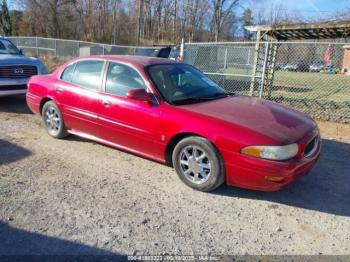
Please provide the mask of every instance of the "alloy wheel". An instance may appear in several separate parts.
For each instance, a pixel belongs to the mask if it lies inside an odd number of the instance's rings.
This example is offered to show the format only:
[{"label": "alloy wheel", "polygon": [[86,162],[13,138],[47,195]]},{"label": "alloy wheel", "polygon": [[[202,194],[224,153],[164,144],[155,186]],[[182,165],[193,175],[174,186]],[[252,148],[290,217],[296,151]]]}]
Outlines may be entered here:
[{"label": "alloy wheel", "polygon": [[180,151],[179,164],[182,175],[191,182],[196,184],[200,184],[204,183],[208,180],[211,173],[211,163],[210,159],[203,149],[197,146],[187,146]]},{"label": "alloy wheel", "polygon": [[49,131],[50,132],[56,133],[59,132],[61,121],[59,114],[55,107],[51,106],[49,106],[46,111],[45,114],[45,124]]}]

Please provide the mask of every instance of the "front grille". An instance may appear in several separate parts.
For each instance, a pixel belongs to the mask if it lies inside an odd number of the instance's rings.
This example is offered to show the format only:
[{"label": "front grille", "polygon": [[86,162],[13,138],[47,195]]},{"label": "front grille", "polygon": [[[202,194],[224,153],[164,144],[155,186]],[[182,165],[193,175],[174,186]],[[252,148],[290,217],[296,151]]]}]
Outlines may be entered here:
[{"label": "front grille", "polygon": [[27,85],[12,85],[8,86],[0,86],[0,93],[1,91],[5,91],[18,90],[27,89]]},{"label": "front grille", "polygon": [[31,76],[36,75],[38,74],[36,66],[24,65],[16,65],[14,66],[0,66],[0,78],[27,78]]},{"label": "front grille", "polygon": [[319,141],[319,139],[317,135],[316,137],[309,142],[305,148],[304,152],[304,156],[307,157],[309,157],[313,155],[317,148]]}]

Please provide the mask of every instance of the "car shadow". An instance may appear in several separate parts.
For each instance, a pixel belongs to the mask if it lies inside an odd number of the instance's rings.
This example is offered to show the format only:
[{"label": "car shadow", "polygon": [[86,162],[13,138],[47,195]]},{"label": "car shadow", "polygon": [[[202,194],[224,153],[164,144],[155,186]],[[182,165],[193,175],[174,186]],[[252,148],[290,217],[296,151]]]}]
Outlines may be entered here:
[{"label": "car shadow", "polygon": [[27,149],[22,147],[15,144],[2,139],[0,139],[0,166],[4,164],[6,164],[17,161],[23,158],[27,157],[33,153]]},{"label": "car shadow", "polygon": [[350,216],[350,160],[350,144],[323,139],[321,157],[311,173],[301,178],[291,185],[277,192],[261,192],[223,186],[214,191],[213,194],[225,196],[244,198],[268,201],[272,203],[277,203],[326,213],[343,216]]},{"label": "car shadow", "polygon": [[155,163],[162,164],[169,167],[172,167],[170,163],[165,163],[155,160],[154,160],[138,154],[136,153],[131,152],[125,149],[115,147],[108,145],[95,141],[82,137],[75,135],[70,134],[70,135],[64,138],[65,140],[77,142],[82,143],[88,143],[93,144],[100,145],[104,147],[110,148],[110,149],[119,151],[133,156],[147,160]]},{"label": "car shadow", "polygon": [[126,257],[119,254],[114,253],[101,249],[74,242],[27,231],[25,230],[15,228],[0,220],[0,253],[1,261],[21,261],[99,261],[127,261]]},{"label": "car shadow", "polygon": [[[272,203],[277,203],[337,215],[346,216],[350,216],[349,200],[350,198],[350,144],[331,140],[323,139],[321,157],[312,171],[307,175],[300,178],[292,184],[276,192],[264,192],[242,189],[224,185],[210,193],[218,195],[233,197],[252,199],[268,201]],[[79,142],[87,142],[92,143],[89,140],[75,136],[68,136],[68,140]],[[122,150],[118,150],[129,154],[129,152]],[[142,158],[155,162],[147,158],[141,157]],[[140,156],[131,153],[139,158]]]},{"label": "car shadow", "polygon": [[28,114],[32,114],[26,103],[26,100],[24,95],[19,95],[21,96],[1,97],[0,98],[0,112],[15,113]]}]

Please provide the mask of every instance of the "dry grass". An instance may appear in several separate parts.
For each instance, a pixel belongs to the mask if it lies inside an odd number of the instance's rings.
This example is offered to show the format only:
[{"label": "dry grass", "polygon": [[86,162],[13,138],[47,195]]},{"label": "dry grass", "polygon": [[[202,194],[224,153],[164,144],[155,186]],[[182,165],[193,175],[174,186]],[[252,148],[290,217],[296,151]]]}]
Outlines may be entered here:
[{"label": "dry grass", "polygon": [[48,56],[41,56],[40,58],[46,66],[47,66],[50,73],[52,72],[58,67],[70,59],[65,60],[57,58],[58,57]]}]

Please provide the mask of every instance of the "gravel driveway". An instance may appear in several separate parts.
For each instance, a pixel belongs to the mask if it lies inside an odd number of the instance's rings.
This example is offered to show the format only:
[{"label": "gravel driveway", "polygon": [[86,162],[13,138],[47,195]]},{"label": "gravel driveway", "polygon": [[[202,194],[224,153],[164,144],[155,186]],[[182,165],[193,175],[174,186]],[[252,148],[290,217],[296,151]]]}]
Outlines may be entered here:
[{"label": "gravel driveway", "polygon": [[140,254],[344,254],[350,255],[350,144],[343,141],[323,140],[323,154],[315,169],[311,173],[280,192],[270,193],[257,192],[224,186],[211,193],[197,192],[185,186],[178,178],[172,169],[164,165],[73,136],[60,140],[50,138],[40,123],[40,119],[29,112],[22,97],[0,99],[0,254]]}]

